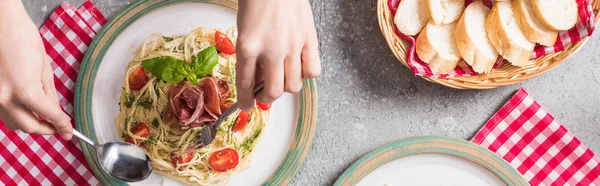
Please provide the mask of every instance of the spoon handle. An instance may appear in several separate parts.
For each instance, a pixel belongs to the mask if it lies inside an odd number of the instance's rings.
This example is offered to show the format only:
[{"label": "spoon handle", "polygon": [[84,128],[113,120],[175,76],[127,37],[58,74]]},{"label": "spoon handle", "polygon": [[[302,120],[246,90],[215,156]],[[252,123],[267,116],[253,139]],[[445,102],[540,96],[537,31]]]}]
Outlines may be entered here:
[{"label": "spoon handle", "polygon": [[73,129],[73,132],[74,136],[75,136],[81,140],[92,146],[95,146],[95,143],[90,139],[78,131],[79,130]]}]

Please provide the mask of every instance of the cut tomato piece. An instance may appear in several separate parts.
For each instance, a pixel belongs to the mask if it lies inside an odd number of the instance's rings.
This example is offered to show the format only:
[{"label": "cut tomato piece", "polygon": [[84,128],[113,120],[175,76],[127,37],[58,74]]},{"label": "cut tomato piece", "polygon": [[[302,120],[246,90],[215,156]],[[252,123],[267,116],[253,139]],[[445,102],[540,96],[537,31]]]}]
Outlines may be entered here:
[{"label": "cut tomato piece", "polygon": [[[188,166],[186,165],[182,165],[183,164],[189,163],[192,159],[193,157],[193,153],[184,154],[179,156],[178,157],[175,153],[171,153],[172,162],[174,167],[177,168],[177,165],[181,165],[180,168],[185,168]],[[186,151],[190,150],[188,149],[184,150]]]},{"label": "cut tomato piece", "polygon": [[147,81],[146,73],[142,67],[138,67],[140,68],[135,69],[130,75],[128,79],[129,84],[129,88],[132,90],[139,90],[143,88]]},{"label": "cut tomato piece", "polygon": [[142,122],[141,122],[136,125],[136,126],[131,129],[131,132],[135,134],[136,136],[145,137],[143,138],[149,137],[150,133],[149,129],[148,128],[146,123]]},{"label": "cut tomato piece", "polygon": [[135,144],[133,138],[131,136],[127,136],[125,140],[125,142],[133,144]]},{"label": "cut tomato piece", "polygon": [[[146,138],[150,136],[150,132],[146,124],[147,123],[141,122],[129,130],[136,136]],[[131,136],[127,136],[125,140],[125,142],[132,143],[130,144],[135,144],[134,141],[134,140]],[[143,142],[139,143],[142,144]]]},{"label": "cut tomato piece", "polygon": [[272,104],[271,103],[267,104],[264,104],[260,102],[257,100],[256,99],[256,103],[259,108],[266,111],[269,110]]},{"label": "cut tomato piece", "polygon": [[230,55],[236,53],[236,49],[232,42],[226,35],[219,31],[216,31],[215,36],[216,48],[223,53]]},{"label": "cut tomato piece", "polygon": [[239,160],[237,151],[231,148],[226,148],[215,152],[210,156],[209,161],[210,164],[215,171],[220,172],[224,172],[233,169],[237,166]]},{"label": "cut tomato piece", "polygon": [[237,118],[233,127],[232,126],[232,131],[235,132],[242,131],[240,130],[244,129],[248,122],[249,116],[250,115],[242,111],[240,111],[240,113]]}]

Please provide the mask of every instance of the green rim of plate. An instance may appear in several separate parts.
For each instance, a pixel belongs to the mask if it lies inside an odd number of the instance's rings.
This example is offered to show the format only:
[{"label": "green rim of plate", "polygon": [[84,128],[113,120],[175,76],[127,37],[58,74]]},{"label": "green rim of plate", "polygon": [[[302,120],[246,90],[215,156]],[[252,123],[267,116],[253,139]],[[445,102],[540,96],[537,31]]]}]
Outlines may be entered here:
[{"label": "green rim of plate", "polygon": [[[148,13],[159,8],[178,3],[186,2],[205,3],[216,4],[237,10],[237,0],[140,0],[132,3],[119,13],[104,26],[94,39],[87,51],[80,68],[76,85],[75,100],[75,111],[79,113],[75,114],[76,126],[81,132],[96,142],[97,138],[93,126],[92,109],[91,107],[93,90],[98,69],[106,52],[113,42],[120,34],[125,29],[139,18]],[[285,185],[291,181],[299,169],[306,157],[311,145],[316,124],[317,110],[317,87],[314,79],[303,81],[304,88],[299,94],[299,109],[297,125],[288,152],[275,172],[263,185]],[[97,161],[94,149],[80,141],[80,145],[89,166],[101,183],[105,185],[129,185],[125,182],[119,181],[104,173]]]},{"label": "green rim of plate", "polygon": [[418,136],[395,141],[379,147],[361,158],[347,169],[338,179],[333,186],[339,186],[356,185],[366,176],[376,169],[385,164],[398,159],[408,156],[420,154],[442,154],[456,156],[468,160],[477,164],[488,170],[509,186],[516,185],[529,185],[529,183],[509,164],[502,158],[490,151],[469,141],[452,137],[436,136]]}]

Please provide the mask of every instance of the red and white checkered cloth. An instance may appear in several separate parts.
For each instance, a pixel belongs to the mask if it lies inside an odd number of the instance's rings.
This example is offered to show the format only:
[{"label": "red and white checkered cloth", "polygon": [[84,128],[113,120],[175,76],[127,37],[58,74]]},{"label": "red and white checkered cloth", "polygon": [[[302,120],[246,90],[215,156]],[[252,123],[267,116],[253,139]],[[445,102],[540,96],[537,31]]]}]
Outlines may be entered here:
[{"label": "red and white checkered cloth", "polygon": [[[81,151],[77,140],[65,141],[58,135],[52,135],[46,136],[23,133],[9,130],[0,122],[0,169],[0,183],[6,185],[100,185],[99,181],[95,178],[86,161]],[[73,118],[73,107],[75,83],[81,60],[93,38],[106,21],[104,17],[92,3],[88,1],[78,9],[64,3],[53,12],[40,30],[43,42],[54,72],[54,80],[58,93],[60,105]]]},{"label": "red and white checkered cloth", "polygon": [[551,115],[544,110],[525,90],[520,89],[515,96],[494,115],[473,138],[471,141],[488,149],[502,157],[518,171],[533,186],[542,185],[571,186],[580,185],[584,186],[595,185],[600,185],[600,159],[574,136]]},{"label": "red and white checkered cloth", "polygon": [[[533,59],[541,57],[547,54],[550,54],[562,51],[567,47],[584,39],[592,35],[595,27],[595,18],[590,0],[576,0],[578,5],[579,20],[573,28],[567,31],[559,33],[558,38],[554,46],[549,46],[547,47],[539,44],[535,47],[531,57]],[[394,29],[396,34],[403,39],[409,42],[411,46],[408,52],[407,57],[409,66],[415,76],[421,76],[441,78],[451,77],[470,76],[478,75],[470,66],[465,67],[457,66],[454,71],[448,74],[440,74],[434,73],[430,70],[428,65],[423,62],[415,53],[415,45],[416,37],[408,36],[401,33],[395,27]],[[401,0],[388,0],[388,5],[393,15],[395,15],[397,7]],[[505,62],[504,58],[499,57],[493,68],[497,68]],[[493,0],[481,0],[485,5],[492,8]],[[466,0],[466,5],[477,0]]]}]

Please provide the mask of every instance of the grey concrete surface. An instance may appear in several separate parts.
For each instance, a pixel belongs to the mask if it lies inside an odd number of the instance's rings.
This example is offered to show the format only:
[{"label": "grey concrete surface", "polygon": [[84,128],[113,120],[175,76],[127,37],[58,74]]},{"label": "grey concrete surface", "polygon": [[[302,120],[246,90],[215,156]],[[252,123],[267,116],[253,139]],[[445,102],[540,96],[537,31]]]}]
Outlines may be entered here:
[{"label": "grey concrete surface", "polygon": [[[307,159],[297,175],[290,185],[331,185],[352,163],[371,150],[381,145],[401,138],[419,135],[442,135],[470,139],[478,130],[519,88],[523,87],[551,114],[593,151],[600,153],[600,55],[600,39],[598,31],[579,52],[551,71],[520,84],[489,90],[457,90],[430,83],[420,78],[412,76],[408,68],[401,65],[390,51],[380,32],[376,16],[376,0],[311,0],[319,35],[323,74],[318,79],[319,105],[318,122],[312,147]],[[40,26],[52,10],[61,4],[62,0],[24,0],[25,5],[36,25]],[[96,0],[94,2],[109,19],[130,2],[123,0]],[[66,0],[73,5],[80,5],[84,0]]]}]

